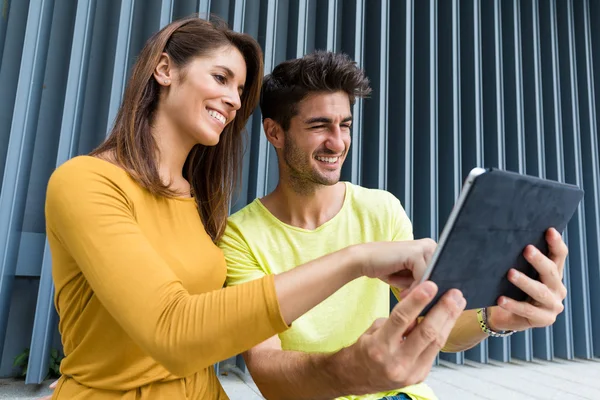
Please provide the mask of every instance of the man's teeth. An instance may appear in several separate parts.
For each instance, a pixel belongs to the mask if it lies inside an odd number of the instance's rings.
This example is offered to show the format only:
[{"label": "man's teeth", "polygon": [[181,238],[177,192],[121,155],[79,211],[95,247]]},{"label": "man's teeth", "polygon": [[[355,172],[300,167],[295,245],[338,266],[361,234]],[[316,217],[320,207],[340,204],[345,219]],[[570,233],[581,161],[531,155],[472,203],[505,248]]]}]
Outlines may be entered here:
[{"label": "man's teeth", "polygon": [[215,118],[221,122],[221,123],[225,124],[226,120],[225,116],[218,112],[213,110],[208,110],[209,115]]},{"label": "man's teeth", "polygon": [[339,157],[315,157],[320,161],[329,163],[333,163],[337,162],[337,161]]}]

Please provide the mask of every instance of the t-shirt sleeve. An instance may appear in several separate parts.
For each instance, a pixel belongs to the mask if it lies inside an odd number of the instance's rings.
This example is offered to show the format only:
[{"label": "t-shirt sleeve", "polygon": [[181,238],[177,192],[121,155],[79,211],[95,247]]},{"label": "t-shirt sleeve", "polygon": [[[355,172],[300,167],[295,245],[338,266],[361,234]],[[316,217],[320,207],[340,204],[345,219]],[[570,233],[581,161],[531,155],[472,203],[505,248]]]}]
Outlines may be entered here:
[{"label": "t-shirt sleeve", "polygon": [[392,235],[392,241],[414,240],[412,224],[400,202],[397,198],[392,196],[391,203],[391,220],[393,224],[392,227],[393,230]]},{"label": "t-shirt sleeve", "polygon": [[49,242],[68,254],[83,274],[97,298],[116,321],[138,345],[175,375],[188,376],[214,363],[240,353],[287,328],[280,312],[272,275],[246,284],[196,295],[188,292],[166,262],[154,249],[141,230],[134,216],[134,204],[122,187],[100,171],[63,166],[53,173],[49,181],[46,202],[46,217]]},{"label": "t-shirt sleeve", "polygon": [[[396,197],[390,195],[391,199],[390,203],[391,215],[390,221],[392,221],[392,240],[395,241],[414,240],[412,224],[400,202]],[[395,287],[391,287],[391,290],[396,299],[400,300],[401,289]]]},{"label": "t-shirt sleeve", "polygon": [[237,225],[230,220],[224,233],[218,244],[222,251],[225,257],[227,266],[227,271],[226,286],[233,286],[263,278],[270,274],[262,268]]}]

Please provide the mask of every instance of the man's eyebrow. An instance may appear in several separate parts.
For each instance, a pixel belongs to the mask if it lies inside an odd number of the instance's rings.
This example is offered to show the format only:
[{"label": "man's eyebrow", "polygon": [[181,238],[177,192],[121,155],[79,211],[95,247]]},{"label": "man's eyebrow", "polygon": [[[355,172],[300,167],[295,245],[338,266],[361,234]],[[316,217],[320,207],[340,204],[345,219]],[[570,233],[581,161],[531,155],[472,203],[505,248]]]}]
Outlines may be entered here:
[{"label": "man's eyebrow", "polygon": [[[325,117],[313,117],[315,118],[310,118],[304,121],[305,124],[308,125],[316,123],[323,123],[328,124],[332,123],[333,120],[329,118]],[[341,122],[343,123],[352,121],[353,117],[349,116],[344,118]]]},{"label": "man's eyebrow", "polygon": [[[216,67],[221,69],[225,71],[226,75],[232,79],[235,78],[235,74],[229,67],[222,65],[217,65]],[[244,85],[240,85],[239,88],[239,89],[243,91],[244,87]]]}]

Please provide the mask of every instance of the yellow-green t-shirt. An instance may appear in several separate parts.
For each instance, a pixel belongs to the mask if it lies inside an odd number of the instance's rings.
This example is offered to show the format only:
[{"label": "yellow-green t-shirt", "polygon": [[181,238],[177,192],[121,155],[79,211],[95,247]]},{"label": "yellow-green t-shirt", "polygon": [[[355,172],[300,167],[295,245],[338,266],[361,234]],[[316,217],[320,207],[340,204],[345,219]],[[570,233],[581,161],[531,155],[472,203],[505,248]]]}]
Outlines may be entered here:
[{"label": "yellow-green t-shirt", "polygon": [[[337,250],[355,244],[377,241],[411,240],[413,236],[411,223],[397,198],[387,191],[368,189],[346,182],[346,193],[343,206],[338,214],[315,230],[307,230],[285,224],[272,215],[258,199],[230,217],[226,231],[219,244],[224,253],[227,263],[227,285],[235,285],[263,277],[269,274],[278,274]],[[380,280],[363,277],[347,284],[323,302],[295,321],[290,329],[279,335],[283,350],[310,352],[333,352],[353,344],[371,325],[375,319],[389,316],[390,302],[390,287]],[[437,398],[426,384],[418,384],[400,390],[418,400],[432,400]],[[354,400],[372,400],[399,393],[393,391],[363,396],[347,396],[339,399]]]}]

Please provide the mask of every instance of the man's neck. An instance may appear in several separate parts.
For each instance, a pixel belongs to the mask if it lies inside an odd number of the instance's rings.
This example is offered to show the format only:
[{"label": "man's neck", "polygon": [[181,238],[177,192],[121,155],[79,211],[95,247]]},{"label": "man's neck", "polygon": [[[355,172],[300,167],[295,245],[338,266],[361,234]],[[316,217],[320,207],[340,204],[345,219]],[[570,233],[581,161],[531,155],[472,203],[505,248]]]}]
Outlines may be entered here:
[{"label": "man's neck", "polygon": [[288,185],[280,181],[275,190],[260,200],[263,204],[276,218],[289,225],[309,230],[314,230],[328,221],[338,214],[343,205],[346,192],[345,184],[341,182],[331,186],[318,185],[312,190],[303,192],[299,192]]}]

